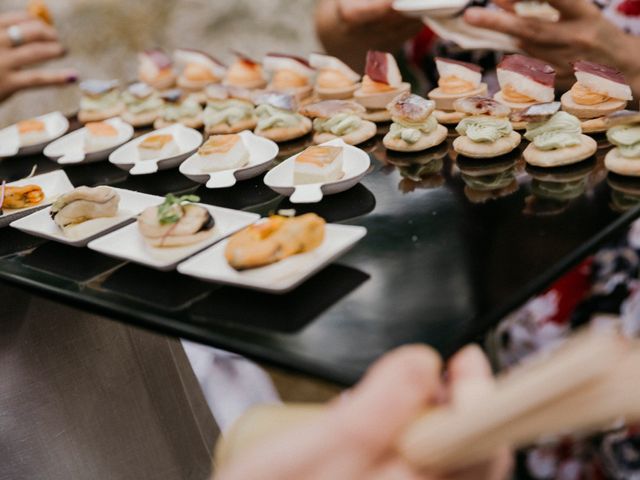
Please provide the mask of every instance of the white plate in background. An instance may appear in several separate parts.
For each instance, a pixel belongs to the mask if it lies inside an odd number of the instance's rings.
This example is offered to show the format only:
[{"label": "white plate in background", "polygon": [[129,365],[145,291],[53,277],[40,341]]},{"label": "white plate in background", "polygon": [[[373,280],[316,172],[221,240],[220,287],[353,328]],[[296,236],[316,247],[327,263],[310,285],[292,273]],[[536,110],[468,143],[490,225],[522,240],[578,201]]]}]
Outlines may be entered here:
[{"label": "white plate in background", "polygon": [[86,133],[86,127],[81,128],[62,137],[48,145],[44,150],[44,155],[63,165],[70,164],[90,163],[107,159],[114,150],[131,139],[134,134],[134,128],[130,125],[117,117],[106,120],[105,123],[112,125],[119,132],[112,145],[108,148],[90,152],[86,152],[84,141]]},{"label": "white plate in background", "polygon": [[[191,155],[199,148],[202,143],[203,138],[201,133],[195,129],[189,128],[181,124],[173,124],[173,125],[157,130],[141,136],[127,143],[116,150],[109,156],[109,161],[118,167],[128,171],[133,175],[139,175],[155,173],[159,170],[174,168],[181,164],[185,159]],[[138,145],[144,141],[147,137],[160,134],[172,134],[178,146],[179,153],[172,156],[146,160],[139,160]]]},{"label": "white plate in background", "polygon": [[0,130],[0,157],[8,157],[38,154],[42,152],[46,145],[65,134],[69,128],[69,122],[61,112],[57,111],[34,118],[44,122],[47,133],[47,140],[33,145],[21,147],[20,140],[17,124],[15,124]]},{"label": "white plate in background", "polygon": [[51,204],[61,195],[70,191],[74,188],[64,170],[57,170],[51,172],[12,182],[7,184],[7,186],[17,186],[36,185],[40,186],[45,196],[44,200],[37,205],[25,208],[17,209],[4,209],[0,217],[0,227],[6,225],[18,215],[23,215],[32,210],[41,208]]},{"label": "white plate in background", "polygon": [[147,207],[162,203],[163,197],[117,188],[112,188],[121,196],[117,215],[113,217],[96,218],[67,228],[64,232],[53,220],[50,215],[51,206],[46,208],[11,223],[11,227],[15,228],[32,235],[79,247],[86,246],[93,238],[108,233],[140,213]]},{"label": "white plate in background", "polygon": [[470,3],[469,0],[395,0],[392,4],[392,8],[396,11],[410,17],[419,18],[425,17],[439,18],[455,16],[460,12]]},{"label": "white plate in background", "polygon": [[323,196],[342,192],[355,186],[367,173],[371,164],[370,156],[360,148],[346,144],[343,140],[338,138],[321,144],[321,146],[343,147],[343,177],[335,181],[300,185],[294,185],[294,161],[301,152],[287,159],[267,173],[264,179],[265,184],[278,193],[290,197],[291,203],[316,203],[322,200]]},{"label": "white plate in background", "polygon": [[[246,227],[258,220],[260,216],[256,214],[207,205],[198,204],[208,209],[215,221],[214,232],[212,236],[196,244],[180,247],[171,247],[161,248],[149,246],[140,233],[136,222],[90,242],[88,248],[113,257],[130,261],[163,271],[172,270],[177,264],[201,250]],[[157,204],[163,203],[161,199]]]},{"label": "white plate in background", "polygon": [[350,249],[366,235],[367,231],[365,227],[334,224],[327,224],[325,228],[325,237],[323,243],[316,249],[309,252],[291,256],[279,262],[259,268],[237,271],[229,265],[224,255],[225,250],[229,240],[227,239],[219,243],[179,265],[177,269],[180,273],[203,280],[273,293],[283,294],[295,288]]},{"label": "white plate in background", "polygon": [[276,143],[268,139],[256,135],[250,131],[246,130],[239,133],[245,146],[249,153],[249,158],[248,163],[244,166],[239,168],[216,171],[204,171],[201,166],[201,160],[197,152],[181,164],[179,169],[182,174],[194,181],[200,183],[205,183],[207,188],[222,188],[234,186],[236,181],[249,179],[259,175],[269,168],[278,154],[279,149]]}]

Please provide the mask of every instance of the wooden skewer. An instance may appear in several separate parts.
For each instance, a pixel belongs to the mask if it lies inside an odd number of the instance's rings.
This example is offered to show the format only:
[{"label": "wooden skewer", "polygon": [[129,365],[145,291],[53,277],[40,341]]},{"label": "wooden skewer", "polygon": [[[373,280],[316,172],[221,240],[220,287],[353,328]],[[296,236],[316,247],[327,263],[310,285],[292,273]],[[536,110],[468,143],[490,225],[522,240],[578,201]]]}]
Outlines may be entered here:
[{"label": "wooden skewer", "polygon": [[[640,389],[635,387],[637,367],[640,363],[640,347],[631,348],[630,343],[611,333],[587,331],[577,335],[557,350],[519,367],[496,381],[495,388],[485,391],[479,398],[433,409],[414,422],[397,443],[399,451],[414,466],[436,472],[448,472],[486,460],[499,448],[506,445],[516,448],[529,445],[542,436],[604,427],[617,418],[624,417],[630,420],[640,419]],[[216,464],[224,464],[244,450],[273,434],[314,418],[324,410],[323,405],[257,407],[240,419],[219,445],[216,452]]]},{"label": "wooden skewer", "polygon": [[444,447],[436,442],[430,449],[418,450],[401,447],[403,452],[413,464],[435,472],[445,472],[474,465],[488,458],[501,447],[509,445],[517,448],[527,446],[542,438],[551,434],[558,435],[573,433],[584,433],[609,426],[619,419],[631,422],[640,419],[640,390],[635,382],[638,377],[638,365],[640,365],[640,350],[636,350],[625,357],[607,376],[591,382],[548,404],[543,404],[522,416],[481,434],[481,438],[473,437],[459,438],[458,442],[452,441]]}]

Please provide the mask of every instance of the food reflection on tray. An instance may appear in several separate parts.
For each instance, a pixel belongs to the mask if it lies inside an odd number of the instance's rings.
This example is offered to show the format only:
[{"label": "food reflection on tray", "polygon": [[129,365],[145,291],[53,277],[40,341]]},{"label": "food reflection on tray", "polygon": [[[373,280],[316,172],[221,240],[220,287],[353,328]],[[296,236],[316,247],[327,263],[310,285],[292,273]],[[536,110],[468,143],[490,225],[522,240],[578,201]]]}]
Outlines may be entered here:
[{"label": "food reflection on tray", "polygon": [[508,154],[488,160],[479,160],[459,155],[455,161],[465,184],[464,192],[467,199],[473,203],[483,203],[505,197],[516,193],[520,187],[517,179],[518,167],[521,163],[519,155]]},{"label": "food reflection on tray", "polygon": [[541,168],[528,165],[526,171],[531,177],[531,194],[526,200],[525,213],[533,215],[552,215],[564,212],[569,206],[572,201],[584,195],[588,187],[588,178],[596,168],[597,162],[593,157],[579,163],[562,167],[548,168]]},{"label": "food reflection on tray", "polygon": [[640,177],[619,175],[610,171],[607,178],[607,182],[611,190],[611,196],[610,205],[613,210],[620,212],[624,212],[640,205]]}]

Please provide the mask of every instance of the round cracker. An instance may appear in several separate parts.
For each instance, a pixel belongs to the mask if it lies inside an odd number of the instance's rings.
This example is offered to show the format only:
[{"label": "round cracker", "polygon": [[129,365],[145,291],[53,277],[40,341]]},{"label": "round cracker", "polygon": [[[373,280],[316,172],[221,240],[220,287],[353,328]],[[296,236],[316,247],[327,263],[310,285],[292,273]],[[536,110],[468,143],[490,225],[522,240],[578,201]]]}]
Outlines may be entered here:
[{"label": "round cracker", "polygon": [[315,133],[313,138],[314,144],[321,144],[337,138],[341,138],[346,143],[350,145],[358,145],[374,137],[377,133],[377,127],[375,123],[363,120],[361,125],[358,129],[343,136],[339,136],[326,132]]},{"label": "round cracker", "polygon": [[575,102],[570,91],[562,95],[561,99],[562,109],[567,112],[581,119],[587,120],[605,116],[620,110],[624,110],[628,102],[620,100],[612,99],[603,103],[595,105],[581,105]]},{"label": "round cracker", "polygon": [[255,134],[272,140],[276,142],[283,142],[296,139],[304,136],[312,130],[312,123],[310,119],[303,117],[299,124],[292,127],[282,127],[263,130],[259,128],[255,128]]},{"label": "round cracker", "polygon": [[266,79],[261,78],[250,81],[236,83],[230,82],[229,83],[226,79],[223,83],[223,85],[228,86],[233,86],[250,90],[259,89],[266,87],[267,83]]},{"label": "round cracker", "polygon": [[228,125],[224,123],[209,126],[205,125],[205,132],[210,135],[227,134],[231,134],[240,132],[246,130],[253,130],[256,126],[258,120],[255,117],[237,122],[232,125]]},{"label": "round cracker", "polygon": [[527,146],[523,153],[523,157],[528,164],[540,167],[553,167],[573,164],[584,160],[595,154],[597,150],[597,142],[592,138],[586,135],[581,135],[581,144],[576,146],[547,151],[540,150],[532,143]]},{"label": "round cracker", "polygon": [[315,89],[316,96],[321,100],[348,100],[353,99],[354,92],[362,85],[360,83],[356,83],[353,85],[348,87],[332,88],[323,88],[316,86]]},{"label": "round cracker", "polygon": [[401,139],[392,138],[389,132],[383,139],[383,143],[386,148],[393,151],[402,152],[416,152],[425,150],[439,145],[446,140],[448,133],[448,129],[442,125],[438,125],[434,131],[426,135],[423,134],[419,140],[415,144],[410,144]]},{"label": "round cracker", "polygon": [[461,136],[455,139],[453,143],[453,148],[458,153],[473,158],[492,158],[507,154],[513,151],[521,142],[521,135],[513,130],[509,136],[503,137],[495,142],[474,142],[466,136]]},{"label": "round cracker", "polygon": [[391,115],[389,111],[385,109],[379,110],[368,110],[364,113],[360,115],[362,119],[376,123],[380,123],[389,122],[391,119]]},{"label": "round cracker", "polygon": [[468,115],[462,112],[451,111],[435,110],[434,115],[437,120],[440,124],[447,125],[456,125]]},{"label": "round cracker", "polygon": [[474,96],[488,96],[488,87],[486,83],[481,83],[479,87],[469,92],[464,93],[452,94],[445,93],[439,88],[434,89],[428,93],[428,97],[435,102],[436,109],[444,111],[451,111],[455,110],[454,105],[455,101],[461,98],[466,98]]},{"label": "round cracker", "polygon": [[176,82],[177,87],[181,89],[187,93],[203,92],[206,87],[211,84],[217,82],[212,82],[207,80],[203,81],[192,81],[185,78],[179,75]]},{"label": "round cracker", "polygon": [[134,127],[139,128],[149,126],[153,124],[160,114],[160,110],[155,110],[144,113],[136,114],[127,111],[122,114],[122,119]]},{"label": "round cracker", "polygon": [[512,128],[517,131],[522,131],[526,130],[528,126],[528,122],[524,121],[521,121],[517,122],[511,122],[512,124]]},{"label": "round cracker", "polygon": [[540,103],[535,101],[524,103],[516,103],[507,101],[504,97],[501,90],[494,95],[494,100],[495,100],[511,108],[512,112],[516,112],[523,111],[535,104]]},{"label": "round cracker", "polygon": [[609,151],[605,157],[605,167],[609,170],[620,175],[629,176],[640,177],[640,159],[633,159],[622,157],[618,148],[615,148]]},{"label": "round cracker", "polygon": [[603,116],[598,118],[591,119],[582,121],[581,126],[583,133],[588,134],[602,133],[607,131],[608,127]]},{"label": "round cracker", "polygon": [[141,83],[146,83],[157,90],[167,90],[172,88],[176,83],[177,78],[175,74],[170,75],[164,75],[157,79],[153,81],[147,81],[140,79]]},{"label": "round cracker", "polygon": [[122,102],[111,108],[100,111],[92,111],[80,110],[78,113],[78,119],[81,123],[98,122],[106,120],[114,117],[119,116],[126,110],[125,104]]},{"label": "round cracker", "polygon": [[371,110],[386,109],[386,106],[398,96],[403,93],[410,91],[411,85],[406,82],[402,82],[398,87],[393,89],[393,90],[375,93],[363,93],[361,88],[354,92],[354,100],[366,108]]}]

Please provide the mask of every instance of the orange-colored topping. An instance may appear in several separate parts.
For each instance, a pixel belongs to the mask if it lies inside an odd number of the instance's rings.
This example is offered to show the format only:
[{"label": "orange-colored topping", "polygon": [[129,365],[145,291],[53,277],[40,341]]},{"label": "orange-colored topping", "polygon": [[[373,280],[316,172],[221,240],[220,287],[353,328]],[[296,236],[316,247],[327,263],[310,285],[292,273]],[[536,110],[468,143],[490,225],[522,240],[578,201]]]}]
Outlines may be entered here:
[{"label": "orange-colored topping", "polygon": [[35,119],[31,119],[18,122],[17,127],[20,134],[35,132],[40,132],[45,131],[45,125],[42,121]]},{"label": "orange-colored topping", "polygon": [[27,12],[32,16],[38,18],[49,25],[53,25],[53,19],[49,9],[43,0],[30,0],[27,7]]},{"label": "orange-colored topping", "polygon": [[262,66],[259,64],[242,60],[239,60],[231,65],[227,72],[226,79],[227,83],[231,85],[243,86],[248,83],[252,83],[263,79]]},{"label": "orange-colored topping", "polygon": [[274,215],[269,217],[269,219],[263,222],[253,225],[249,228],[261,239],[265,239],[281,228],[285,220],[285,217]]},{"label": "orange-colored topping", "polygon": [[286,89],[302,87],[307,86],[310,80],[305,76],[290,70],[278,70],[274,75],[271,82],[271,86],[276,89]]},{"label": "orange-colored topping", "polygon": [[38,204],[44,200],[45,196],[40,186],[31,184],[29,185],[18,187],[6,186],[5,189],[4,199],[0,207],[0,208],[15,209],[23,208]]},{"label": "orange-colored topping", "polygon": [[455,76],[449,76],[447,77],[441,77],[438,82],[439,87],[443,93],[452,94],[461,94],[469,92],[475,89],[475,84]]},{"label": "orange-colored topping", "polygon": [[321,88],[347,88],[352,86],[353,82],[348,79],[343,73],[337,70],[327,69],[323,70],[318,74],[316,82],[317,86]]},{"label": "orange-colored topping", "polygon": [[536,100],[519,92],[511,85],[507,85],[506,87],[502,88],[502,94],[504,99],[509,102],[518,103],[530,103]]},{"label": "orange-colored topping", "polygon": [[169,134],[159,134],[157,135],[152,135],[146,138],[140,145],[142,148],[158,150],[162,148],[167,144],[173,140],[173,135]]},{"label": "orange-colored topping", "polygon": [[601,104],[610,100],[610,97],[598,93],[579,83],[575,83],[570,91],[571,96],[575,102],[580,105],[584,105],[588,106]]},{"label": "orange-colored topping", "polygon": [[228,135],[212,135],[199,150],[199,153],[206,155],[217,153],[226,153],[230,151],[236,143],[240,141],[240,136],[236,134],[232,134]]},{"label": "orange-colored topping", "polygon": [[150,76],[142,71],[139,76],[141,81],[151,85],[155,82],[157,82],[167,78],[171,78],[174,74],[174,73],[171,67],[160,69],[156,76]]},{"label": "orange-colored topping", "polygon": [[395,90],[395,88],[385,83],[377,82],[372,80],[369,76],[365,75],[362,82],[362,92],[371,94],[387,92]]},{"label": "orange-colored topping", "polygon": [[196,63],[191,63],[187,64],[184,70],[183,75],[187,80],[194,81],[206,81],[215,82],[221,80],[213,74],[210,69],[207,68],[203,65]]},{"label": "orange-colored topping", "polygon": [[334,161],[341,151],[341,147],[321,146],[313,146],[315,147],[310,147],[300,154],[296,159],[296,163],[304,163],[311,164],[320,168],[322,168]]},{"label": "orange-colored topping", "polygon": [[107,123],[101,122],[93,122],[85,124],[85,128],[93,135],[106,136],[117,136],[118,133],[116,128],[111,125]]}]

